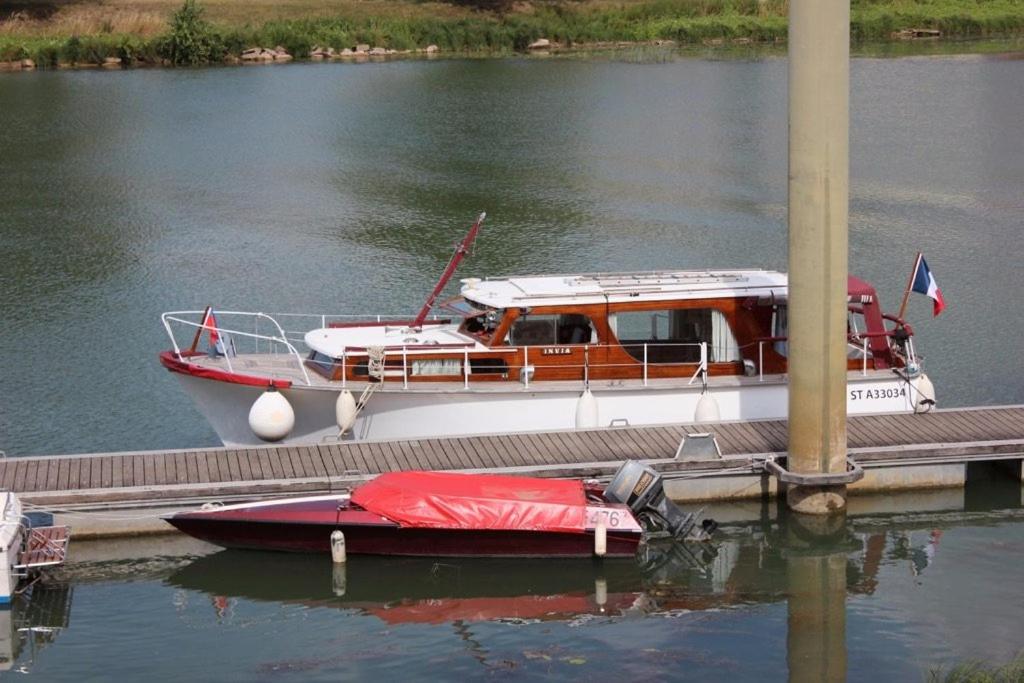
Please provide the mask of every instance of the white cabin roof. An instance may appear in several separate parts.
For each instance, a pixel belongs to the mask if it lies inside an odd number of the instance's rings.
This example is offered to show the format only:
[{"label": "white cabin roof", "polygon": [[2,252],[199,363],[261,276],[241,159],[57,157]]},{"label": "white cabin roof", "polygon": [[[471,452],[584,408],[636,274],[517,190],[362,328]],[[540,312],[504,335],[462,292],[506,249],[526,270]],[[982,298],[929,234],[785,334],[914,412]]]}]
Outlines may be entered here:
[{"label": "white cabin roof", "polygon": [[758,270],[690,271],[663,271],[510,277],[501,279],[465,280],[461,293],[466,299],[481,305],[500,309],[514,307],[545,306],[626,302],[679,300],[705,298],[732,298],[748,296],[785,298],[788,278],[784,272]]}]

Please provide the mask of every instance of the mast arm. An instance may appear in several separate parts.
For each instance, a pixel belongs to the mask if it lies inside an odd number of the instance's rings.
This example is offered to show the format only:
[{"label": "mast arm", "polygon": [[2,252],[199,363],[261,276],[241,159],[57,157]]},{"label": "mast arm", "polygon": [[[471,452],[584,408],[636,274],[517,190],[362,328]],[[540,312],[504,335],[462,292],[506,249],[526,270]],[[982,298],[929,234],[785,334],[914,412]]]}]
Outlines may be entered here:
[{"label": "mast arm", "polygon": [[411,328],[420,328],[425,320],[441,292],[451,279],[461,261],[468,252],[479,232],[480,227],[486,216],[486,212],[482,212],[470,229],[462,241],[456,248],[446,268],[412,324]]}]

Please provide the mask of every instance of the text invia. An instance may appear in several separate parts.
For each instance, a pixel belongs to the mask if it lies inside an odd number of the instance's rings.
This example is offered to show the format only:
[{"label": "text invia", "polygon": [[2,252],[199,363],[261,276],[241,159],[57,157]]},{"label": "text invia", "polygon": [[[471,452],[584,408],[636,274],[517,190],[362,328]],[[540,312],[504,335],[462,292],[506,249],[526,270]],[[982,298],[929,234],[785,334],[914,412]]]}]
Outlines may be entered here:
[{"label": "text invia", "polygon": [[572,349],[563,347],[555,347],[553,348],[543,348],[541,353],[545,356],[554,355],[568,355],[572,353]]}]

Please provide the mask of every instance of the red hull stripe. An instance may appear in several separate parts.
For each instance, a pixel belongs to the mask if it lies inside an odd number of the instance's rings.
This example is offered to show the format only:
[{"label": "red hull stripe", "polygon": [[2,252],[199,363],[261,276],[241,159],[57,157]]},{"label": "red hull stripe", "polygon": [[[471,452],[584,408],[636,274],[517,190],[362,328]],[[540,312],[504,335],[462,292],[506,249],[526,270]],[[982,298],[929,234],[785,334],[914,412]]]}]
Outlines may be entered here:
[{"label": "red hull stripe", "polygon": [[[159,356],[161,364],[171,371],[202,378],[250,386],[265,387],[272,386],[279,389],[289,388],[293,383],[289,380],[284,380],[237,374],[211,368],[207,368],[178,359],[172,351],[163,351]],[[182,353],[183,358],[192,355],[206,355]]]}]

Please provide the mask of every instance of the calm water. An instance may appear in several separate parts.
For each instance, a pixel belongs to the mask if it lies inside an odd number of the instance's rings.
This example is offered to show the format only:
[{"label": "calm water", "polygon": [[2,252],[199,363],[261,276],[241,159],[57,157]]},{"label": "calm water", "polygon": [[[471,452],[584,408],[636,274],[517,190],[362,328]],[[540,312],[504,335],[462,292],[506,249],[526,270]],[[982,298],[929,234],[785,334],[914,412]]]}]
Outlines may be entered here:
[{"label": "calm water", "polygon": [[[476,211],[488,210],[486,230],[460,275],[722,266],[785,268],[786,75],[784,58],[748,61],[687,58],[655,63],[602,60],[464,60],[164,71],[24,73],[0,79],[0,378],[0,447],[12,455],[211,445],[216,439],[155,356],[169,345],[159,321],[160,312],[213,305],[221,309],[341,313],[411,311],[419,306]],[[916,297],[909,310],[943,406],[1024,402],[1024,303],[1018,241],[1024,198],[1024,61],[997,57],[854,59],[852,107],[851,269],[876,284],[888,308],[896,310],[916,249],[924,249],[950,308],[933,322],[928,300]]]},{"label": "calm water", "polygon": [[805,542],[806,531],[789,522],[769,519],[728,527],[718,538],[715,552],[662,557],[645,571],[632,562],[401,560],[353,557],[343,572],[334,572],[327,557],[231,551],[140,559],[131,543],[118,548],[125,560],[74,564],[34,595],[31,607],[16,606],[12,644],[13,666],[48,681],[152,679],[269,681],[530,679],[579,680],[831,680],[921,680],[926,672],[974,658],[1002,664],[1024,647],[1020,624],[1024,514],[1015,510],[938,512],[853,518],[828,541]]},{"label": "calm water", "polygon": [[[475,211],[488,210],[487,229],[461,275],[720,266],[785,268],[786,130],[785,61],[776,57],[756,60],[472,60],[237,69],[14,74],[0,81],[0,447],[12,455],[210,445],[215,438],[155,357],[168,344],[157,318],[165,310],[203,307],[336,313],[416,310]],[[973,657],[1002,663],[1019,651],[1024,520],[1017,486],[998,502],[983,488],[981,512],[956,491],[929,514],[871,517],[858,514],[829,542],[806,543],[803,532],[771,519],[727,528],[714,559],[670,562],[646,574],[630,565],[389,562],[352,558],[340,597],[327,559],[226,553],[157,559],[78,564],[26,608],[10,612],[11,628],[69,624],[58,632],[18,631],[11,639],[17,665],[46,680],[122,679],[325,680],[364,678],[663,678],[759,680],[793,677],[917,680],[928,668]],[[1018,241],[1024,205],[1024,62],[994,56],[854,60],[852,108],[851,264],[895,309],[916,249],[923,249],[948,301],[948,313],[932,321],[927,299],[913,300],[909,311],[943,406],[1024,402],[1024,307]],[[895,499],[889,509],[911,508],[911,499]]]}]

